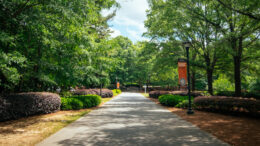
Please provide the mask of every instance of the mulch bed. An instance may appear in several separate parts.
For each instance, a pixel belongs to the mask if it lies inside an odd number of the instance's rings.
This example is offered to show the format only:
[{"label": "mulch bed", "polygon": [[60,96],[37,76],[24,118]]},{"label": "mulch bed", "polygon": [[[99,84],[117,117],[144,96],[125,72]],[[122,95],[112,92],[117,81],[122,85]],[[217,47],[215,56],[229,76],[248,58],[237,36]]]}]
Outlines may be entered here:
[{"label": "mulch bed", "polygon": [[[193,115],[188,115],[186,114],[187,110],[186,109],[182,109],[171,107],[164,107],[166,108],[177,115],[195,125],[201,129],[209,133],[210,133],[223,141],[235,146],[259,146],[260,144],[260,120],[258,119],[251,118],[247,117],[242,117],[226,115],[215,113],[200,111],[195,110],[195,114]],[[158,100],[159,99],[148,98],[156,103],[160,104]]]}]

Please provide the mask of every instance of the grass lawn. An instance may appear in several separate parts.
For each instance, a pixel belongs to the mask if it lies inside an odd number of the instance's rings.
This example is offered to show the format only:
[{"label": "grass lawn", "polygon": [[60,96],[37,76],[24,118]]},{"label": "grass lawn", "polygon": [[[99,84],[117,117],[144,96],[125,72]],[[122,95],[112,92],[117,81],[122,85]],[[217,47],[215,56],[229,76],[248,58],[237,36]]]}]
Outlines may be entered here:
[{"label": "grass lawn", "polygon": [[[4,122],[0,122],[0,146],[15,145],[22,146],[29,145],[34,145],[64,127],[88,113],[92,110],[98,108],[98,107],[95,108],[78,110],[74,111],[61,111],[54,113],[48,114],[29,117],[11,121]],[[102,102],[101,105],[108,101],[112,99],[113,98],[102,98]]]},{"label": "grass lawn", "polygon": [[[169,107],[163,106],[172,112],[176,114],[187,121],[195,125],[201,129],[210,133],[223,141],[224,141],[232,145],[239,146],[255,146],[260,145],[260,120],[255,118],[243,117],[226,115],[215,113],[200,111],[195,110],[195,114],[191,115],[186,114],[187,110],[173,107]],[[159,99],[149,98],[150,99],[158,104],[160,104],[158,100]],[[144,96],[149,97],[149,94]]]}]

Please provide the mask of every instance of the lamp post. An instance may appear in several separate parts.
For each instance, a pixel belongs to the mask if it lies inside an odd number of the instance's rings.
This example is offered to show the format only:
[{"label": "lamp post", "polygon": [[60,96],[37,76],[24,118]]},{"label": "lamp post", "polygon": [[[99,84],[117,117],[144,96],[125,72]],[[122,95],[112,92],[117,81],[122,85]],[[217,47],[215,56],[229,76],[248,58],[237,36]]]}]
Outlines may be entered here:
[{"label": "lamp post", "polygon": [[186,48],[187,58],[187,71],[188,85],[188,90],[189,102],[187,114],[193,114],[194,112],[192,109],[191,105],[191,101],[190,88],[190,79],[189,64],[189,48],[191,47],[191,43],[188,41],[184,42],[183,43],[184,47]]}]

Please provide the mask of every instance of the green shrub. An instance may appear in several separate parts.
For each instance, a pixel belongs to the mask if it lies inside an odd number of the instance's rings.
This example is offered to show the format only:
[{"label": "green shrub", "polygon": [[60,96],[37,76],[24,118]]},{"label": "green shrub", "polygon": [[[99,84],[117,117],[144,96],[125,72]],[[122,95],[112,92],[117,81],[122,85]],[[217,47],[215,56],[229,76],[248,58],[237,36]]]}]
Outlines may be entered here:
[{"label": "green shrub", "polygon": [[234,84],[231,83],[228,78],[224,75],[220,75],[217,80],[216,79],[213,83],[214,90],[218,92],[219,91],[234,91],[235,89]]},{"label": "green shrub", "polygon": [[98,106],[100,104],[102,100],[100,96],[96,95],[87,95],[83,96],[79,96],[75,97],[77,98],[83,102],[84,108],[89,108]]},{"label": "green shrub", "polygon": [[61,97],[61,110],[72,110],[72,107],[68,100],[70,99],[68,98]]},{"label": "green shrub", "polygon": [[64,97],[62,97],[61,100],[62,104],[61,102],[61,110],[78,110],[83,108],[83,102],[76,98]]},{"label": "green shrub", "polygon": [[[188,96],[184,96],[176,95],[166,94],[168,95],[161,95],[159,98],[159,102],[163,105],[167,106],[171,106],[173,107],[177,105],[185,100],[188,100]],[[193,96],[192,99],[193,101]]]},{"label": "green shrub", "polygon": [[174,96],[172,95],[166,94],[168,95],[161,95],[159,98],[159,102],[163,105],[170,106],[174,106],[178,104],[178,103],[175,99],[174,101]]},{"label": "green shrub", "polygon": [[[189,106],[189,100],[184,100],[180,102],[174,107],[181,108],[188,108]],[[195,106],[193,102],[193,100],[191,100],[191,105],[193,109]]]},{"label": "green shrub", "polygon": [[113,89],[112,91],[114,96],[119,95],[117,94],[121,94],[122,91],[119,89]]},{"label": "green shrub", "polygon": [[100,96],[96,95],[82,95],[80,96],[73,96],[62,98],[61,103],[62,101],[61,109],[64,110],[76,110],[84,108],[89,108],[98,106],[101,102],[102,101]]},{"label": "green shrub", "polygon": [[101,102],[102,100],[100,96],[96,95],[89,95],[86,97],[90,98],[90,99],[92,103],[92,107],[98,106]]},{"label": "green shrub", "polygon": [[254,92],[258,91],[259,93],[260,89],[260,79],[256,79],[254,80],[250,83],[249,88],[250,92]]},{"label": "green shrub", "polygon": [[73,110],[78,110],[83,108],[83,102],[78,99],[74,98],[69,98],[69,103],[71,106]]}]

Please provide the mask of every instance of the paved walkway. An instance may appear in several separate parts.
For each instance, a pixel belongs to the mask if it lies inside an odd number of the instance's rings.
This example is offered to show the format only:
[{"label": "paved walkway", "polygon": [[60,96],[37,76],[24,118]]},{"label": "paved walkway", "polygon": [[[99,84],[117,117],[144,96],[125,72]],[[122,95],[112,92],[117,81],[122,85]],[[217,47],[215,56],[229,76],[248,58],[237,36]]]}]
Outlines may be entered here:
[{"label": "paved walkway", "polygon": [[159,105],[156,104],[140,94],[134,93],[123,93],[105,104],[100,108],[91,112],[78,120],[38,144],[40,146],[45,146],[60,145],[64,146],[79,145],[111,146],[130,146],[134,145],[143,146],[166,146],[170,145],[177,146],[181,145],[186,146],[192,145],[196,146],[205,145],[217,145],[215,146],[227,145],[209,134],[192,125]]}]

